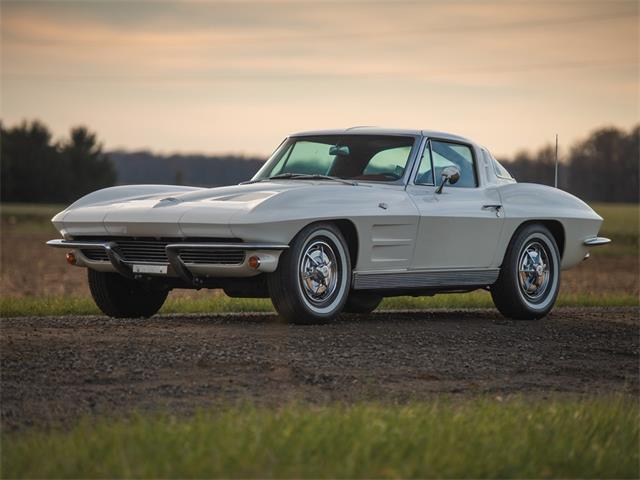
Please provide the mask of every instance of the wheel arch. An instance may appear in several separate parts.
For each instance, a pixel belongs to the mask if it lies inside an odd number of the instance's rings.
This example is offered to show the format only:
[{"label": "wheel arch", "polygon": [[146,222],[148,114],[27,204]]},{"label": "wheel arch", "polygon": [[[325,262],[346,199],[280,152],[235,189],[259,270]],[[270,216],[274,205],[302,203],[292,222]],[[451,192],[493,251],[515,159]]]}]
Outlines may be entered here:
[{"label": "wheel arch", "polygon": [[305,228],[316,223],[330,223],[336,226],[340,231],[344,237],[347,244],[352,269],[355,269],[357,262],[359,250],[359,240],[357,228],[351,220],[342,218],[336,218],[332,219],[324,219],[308,223],[302,226],[296,235]]},{"label": "wheel arch", "polygon": [[523,222],[515,229],[509,240],[509,245],[519,231],[529,225],[536,224],[540,224],[548,228],[555,240],[560,256],[560,261],[563,258],[566,240],[566,234],[565,229],[561,222],[557,220],[543,219],[532,219]]}]

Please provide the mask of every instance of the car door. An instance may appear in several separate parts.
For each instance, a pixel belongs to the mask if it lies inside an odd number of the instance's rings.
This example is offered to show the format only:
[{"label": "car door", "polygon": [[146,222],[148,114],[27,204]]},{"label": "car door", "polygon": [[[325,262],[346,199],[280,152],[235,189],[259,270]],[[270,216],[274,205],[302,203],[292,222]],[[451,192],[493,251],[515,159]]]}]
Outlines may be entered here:
[{"label": "car door", "polygon": [[[440,139],[432,138],[425,142],[419,165],[406,190],[420,212],[419,224],[412,264],[413,269],[458,270],[495,268],[497,247],[500,238],[503,221],[502,206],[499,193],[494,185],[487,184],[478,167],[479,150],[468,144]],[[446,184],[440,194],[436,193],[436,188],[441,181],[440,174],[442,169],[455,164],[461,171],[460,180],[454,185]]]}]

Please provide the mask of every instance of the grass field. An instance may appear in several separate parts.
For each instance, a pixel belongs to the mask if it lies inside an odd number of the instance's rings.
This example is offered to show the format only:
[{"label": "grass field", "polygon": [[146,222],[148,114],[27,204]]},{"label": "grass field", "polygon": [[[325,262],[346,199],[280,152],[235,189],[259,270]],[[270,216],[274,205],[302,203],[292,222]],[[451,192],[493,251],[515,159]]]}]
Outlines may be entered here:
[{"label": "grass field", "polygon": [[200,478],[211,477],[242,478],[411,478],[441,477],[459,478],[472,476],[476,478],[639,478],[640,411],[636,398],[613,397],[596,399],[530,400],[473,399],[453,402],[445,400],[405,405],[367,405],[314,407],[295,405],[279,409],[256,408],[251,406],[232,407],[215,412],[201,411],[193,416],[179,419],[169,415],[138,416],[122,419],[86,420],[70,430],[26,431],[3,436],[2,477],[7,478]]},{"label": "grass field", "polygon": [[[88,297],[54,297],[16,297],[0,298],[0,316],[7,317],[61,315],[96,315],[101,314],[92,299]],[[212,293],[206,296],[193,297],[187,296],[178,296],[167,300],[159,313],[216,313],[239,312],[275,312],[269,299],[233,299],[219,293]],[[450,294],[431,297],[400,297],[386,298],[377,310],[412,310],[483,308],[492,308],[494,305],[488,292],[479,291],[463,294]],[[637,306],[639,302],[637,295],[623,293],[617,294],[608,293],[600,295],[586,294],[564,294],[559,297],[556,305],[560,307],[602,307]]]},{"label": "grass field", "polygon": [[[79,314],[95,314],[99,312],[89,297],[84,270],[67,266],[61,252],[44,246],[45,240],[59,236],[50,223],[50,218],[64,207],[57,205],[3,204],[0,208],[2,231],[0,248],[2,256],[0,279],[0,316]],[[593,250],[592,259],[569,271],[564,272],[559,305],[570,306],[622,306],[639,305],[638,259],[639,213],[638,204],[596,204],[593,208],[605,218],[601,234],[613,238],[613,245]],[[176,290],[172,292],[162,312],[167,313],[190,312],[273,311],[269,300],[231,299],[217,292]],[[492,302],[487,292],[474,292],[469,294],[442,295],[416,298],[406,297],[386,299],[380,308],[387,309],[415,309],[492,307]]]}]

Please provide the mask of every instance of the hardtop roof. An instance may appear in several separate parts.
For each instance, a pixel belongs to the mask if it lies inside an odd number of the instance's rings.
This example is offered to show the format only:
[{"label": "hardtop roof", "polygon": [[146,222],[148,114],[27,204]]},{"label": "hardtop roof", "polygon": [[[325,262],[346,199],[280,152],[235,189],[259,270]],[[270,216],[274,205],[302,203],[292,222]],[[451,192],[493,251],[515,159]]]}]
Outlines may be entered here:
[{"label": "hardtop roof", "polygon": [[430,130],[408,129],[399,129],[363,126],[342,129],[334,129],[318,130],[298,132],[289,136],[310,136],[333,135],[400,135],[417,136],[432,137],[453,140],[462,141],[466,143],[475,143],[469,139],[458,135],[445,132]]}]

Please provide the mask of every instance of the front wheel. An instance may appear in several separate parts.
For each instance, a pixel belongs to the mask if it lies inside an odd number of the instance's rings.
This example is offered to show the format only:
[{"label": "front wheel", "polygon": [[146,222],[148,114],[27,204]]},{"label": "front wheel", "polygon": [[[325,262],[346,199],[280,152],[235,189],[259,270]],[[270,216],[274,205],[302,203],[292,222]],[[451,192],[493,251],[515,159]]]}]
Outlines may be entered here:
[{"label": "front wheel", "polygon": [[557,245],[551,232],[544,226],[539,224],[530,224],[517,231],[511,241],[505,255],[498,280],[491,288],[491,294],[495,305],[504,316],[514,319],[525,320],[539,319],[547,315],[553,307],[558,296],[560,284],[560,257]]},{"label": "front wheel", "polygon": [[88,269],[88,282],[92,296],[96,304],[103,313],[111,317],[120,318],[128,318],[149,317],[157,313],[164,303],[168,294],[168,290],[154,290],[134,280],[128,279],[117,273],[103,272]]},{"label": "front wheel", "polygon": [[328,223],[316,223],[308,226],[299,232],[291,243],[290,248],[281,254],[277,270],[267,277],[269,291],[273,304],[280,316],[291,323],[306,324],[325,322],[335,318],[344,307],[350,287],[351,273],[351,265],[347,244],[341,232],[335,225]]}]

